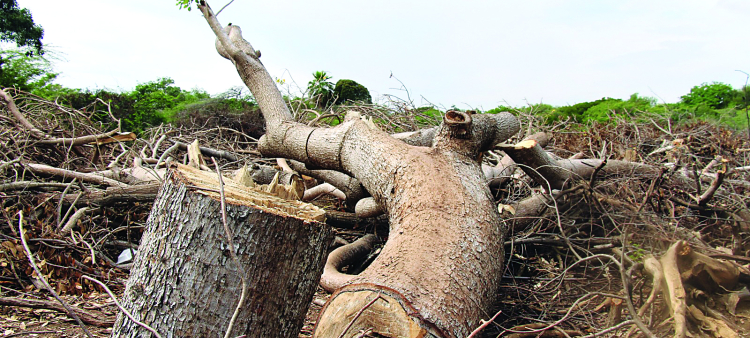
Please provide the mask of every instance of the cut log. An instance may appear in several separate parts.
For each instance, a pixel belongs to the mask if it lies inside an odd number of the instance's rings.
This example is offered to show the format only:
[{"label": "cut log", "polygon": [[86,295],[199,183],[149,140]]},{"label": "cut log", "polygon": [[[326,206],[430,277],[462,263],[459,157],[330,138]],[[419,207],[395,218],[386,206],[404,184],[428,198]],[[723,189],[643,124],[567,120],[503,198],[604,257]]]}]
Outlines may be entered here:
[{"label": "cut log", "polygon": [[[484,143],[475,142],[473,151],[468,151],[472,140],[490,140],[485,143],[495,145],[494,138],[477,135],[485,132],[500,135],[516,132],[517,128],[501,131],[492,130],[497,126],[514,126],[501,119],[513,117],[506,115],[461,115],[457,112],[445,116],[454,120],[444,124],[437,136],[434,148],[413,147],[402,143],[379,145],[380,149],[356,151],[351,154],[383,154],[382,148],[387,148],[392,152],[382,163],[366,162],[367,166],[387,173],[389,166],[396,167],[394,175],[382,175],[383,184],[367,188],[388,213],[390,228],[389,237],[378,256],[364,271],[352,278],[330,298],[328,306],[322,309],[313,337],[324,338],[351,337],[361,330],[384,336],[413,338],[430,336],[455,338],[468,336],[485,319],[497,292],[503,264],[503,242],[506,230],[503,226],[480,167],[475,159]],[[390,136],[355,123],[351,136],[366,133],[373,138]],[[369,305],[377,293],[387,301],[380,299]],[[365,147],[377,143],[362,143]]]},{"label": "cut log", "polygon": [[417,311],[409,306],[405,299],[395,291],[373,285],[369,288],[361,289],[341,289],[332,296],[321,312],[326,312],[333,308],[336,320],[318,322],[315,333],[315,337],[354,337],[365,329],[377,329],[378,334],[389,337],[437,337],[427,329],[420,326],[412,317]]},{"label": "cut log", "polygon": [[[235,263],[221,218],[220,188],[216,174],[179,165],[169,175],[155,201],[123,298],[123,305],[139,320],[151,326],[166,337],[215,337],[224,335],[242,292],[243,271],[247,286],[246,302],[240,309],[231,332],[231,336],[246,335],[250,337],[290,337],[298,334],[322,272],[328,248],[334,240],[331,228],[321,222],[325,211],[306,203],[284,200],[225,179],[226,215],[240,267]],[[113,337],[152,337],[148,332],[120,314],[113,330]]]}]

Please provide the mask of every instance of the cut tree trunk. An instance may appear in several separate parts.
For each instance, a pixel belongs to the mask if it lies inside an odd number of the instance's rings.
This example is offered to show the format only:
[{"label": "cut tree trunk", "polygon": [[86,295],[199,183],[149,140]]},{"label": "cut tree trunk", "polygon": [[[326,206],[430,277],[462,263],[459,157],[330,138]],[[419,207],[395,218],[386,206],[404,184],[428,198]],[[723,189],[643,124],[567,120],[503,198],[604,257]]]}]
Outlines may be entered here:
[{"label": "cut tree trunk", "polygon": [[[434,148],[414,147],[398,141],[387,143],[393,139],[379,131],[355,125],[349,136],[368,133],[364,138],[374,142],[355,144],[363,149],[348,153],[370,155],[352,162],[383,172],[394,172],[392,175],[372,175],[378,182],[371,185],[368,179],[363,180],[376,200],[387,212],[390,223],[389,237],[376,260],[360,274],[349,276],[322,311],[315,330],[315,337],[352,337],[362,330],[395,337],[465,337],[486,318],[498,289],[503,263],[503,242],[505,231],[476,157],[483,147],[478,140],[493,139],[479,136],[493,128],[507,127],[506,131],[497,131],[497,137],[503,139],[517,131],[517,122],[510,115],[476,116],[456,112],[446,115],[446,121],[436,135]],[[348,158],[341,161],[347,166]]]},{"label": "cut tree trunk", "polygon": [[[323,211],[314,206],[296,201],[284,200],[237,184],[225,178],[226,216],[240,268],[235,263],[222,221],[220,189],[216,174],[179,165],[166,180],[155,201],[123,298],[123,305],[139,320],[151,326],[166,337],[215,337],[224,335],[241,296],[243,273],[247,286],[247,296],[231,331],[232,337],[245,334],[249,337],[296,337],[303,323],[307,308],[316,289],[333,236],[331,228],[321,223]],[[113,331],[112,337],[151,337],[150,333],[121,314],[118,318]]]},{"label": "cut tree trunk", "polygon": [[387,215],[390,223],[389,237],[380,254],[361,274],[344,278],[345,285],[337,291],[321,314],[315,333],[316,337],[351,337],[361,330],[396,337],[423,337],[428,334],[440,337],[465,337],[486,318],[497,294],[503,267],[505,229],[478,161],[479,154],[508,139],[520,129],[519,121],[509,113],[475,115],[467,112],[447,111],[441,126],[435,129],[428,144],[411,145],[392,137],[361,118],[357,112],[348,112],[345,122],[333,128],[314,128],[294,122],[283,98],[250,43],[243,39],[238,25],[222,27],[208,5],[203,1],[197,5],[217,37],[217,51],[231,61],[259,104],[267,124],[267,132],[258,142],[259,150],[265,157],[281,157],[302,162],[307,168],[336,171],[357,179]]}]

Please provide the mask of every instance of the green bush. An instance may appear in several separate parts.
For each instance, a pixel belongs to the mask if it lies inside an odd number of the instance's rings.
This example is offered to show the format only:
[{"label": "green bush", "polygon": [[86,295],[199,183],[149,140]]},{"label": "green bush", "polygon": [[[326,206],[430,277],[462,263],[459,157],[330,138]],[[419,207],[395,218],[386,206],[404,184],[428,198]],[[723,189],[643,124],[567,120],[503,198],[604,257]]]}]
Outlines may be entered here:
[{"label": "green bush", "polygon": [[370,104],[372,103],[372,99],[367,88],[353,80],[341,79],[336,84],[334,90],[334,95],[337,104],[343,104],[347,102],[362,102]]},{"label": "green bush", "polygon": [[691,90],[689,94],[682,96],[682,102],[690,106],[697,106],[704,105],[710,108],[717,109],[727,108],[732,102],[741,101],[742,93],[734,90],[730,85],[719,82],[714,82],[710,84],[704,83],[699,86],[694,86]]},{"label": "green bush", "polygon": [[210,98],[209,94],[199,90],[185,91],[174,85],[174,81],[169,78],[162,78],[157,80],[137,85],[133,91],[120,93],[102,89],[95,91],[65,88],[57,84],[53,84],[37,89],[33,93],[46,99],[58,102],[76,109],[84,109],[97,112],[93,118],[100,121],[108,119],[106,109],[101,102],[96,102],[97,98],[109,104],[113,115],[122,122],[123,130],[139,133],[150,127],[171,121],[175,114],[189,104],[199,102]]},{"label": "green bush", "polygon": [[584,120],[584,113],[591,108],[614,99],[610,98],[603,98],[599,100],[579,103],[571,106],[563,106],[553,110],[543,116],[546,123],[551,123],[562,120],[571,119],[576,122],[580,122]]},{"label": "green bush", "polygon": [[158,125],[170,121],[176,112],[175,108],[182,104],[183,105],[197,102],[210,98],[209,94],[199,90],[186,91],[174,85],[174,81],[170,78],[161,78],[157,80],[137,85],[134,90],[126,94],[134,101],[133,113],[123,119],[123,126],[134,132],[139,132],[149,127]]},{"label": "green bush", "polygon": [[443,121],[443,117],[444,113],[438,109],[432,106],[427,106],[425,107],[420,107],[415,109],[411,112],[414,116],[414,118],[417,123],[419,127],[426,127],[438,125]]},{"label": "green bush", "polygon": [[21,50],[0,50],[0,88],[15,88],[23,91],[30,92],[44,87],[50,84],[58,75],[58,73],[53,72],[50,62],[42,56],[29,56],[28,53]]},{"label": "green bush", "polygon": [[503,112],[513,112],[514,110],[514,108],[501,105],[495,108],[488,110],[483,113],[488,114],[495,114]]}]

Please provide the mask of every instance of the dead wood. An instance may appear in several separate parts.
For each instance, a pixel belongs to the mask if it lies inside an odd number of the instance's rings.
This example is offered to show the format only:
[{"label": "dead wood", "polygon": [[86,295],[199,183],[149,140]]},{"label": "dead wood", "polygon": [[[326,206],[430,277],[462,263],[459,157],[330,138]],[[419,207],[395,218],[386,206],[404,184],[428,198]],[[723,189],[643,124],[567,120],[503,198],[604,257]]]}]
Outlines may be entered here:
[{"label": "dead wood", "polygon": [[582,336],[581,332],[577,330],[564,330],[556,328],[545,329],[549,325],[542,323],[537,323],[533,324],[527,324],[516,326],[507,331],[513,332],[505,337],[512,338],[541,337],[558,338],[574,336]]},{"label": "dead wood", "polygon": [[[88,205],[107,206],[119,203],[152,202],[155,198],[162,183],[155,182],[151,183],[138,185],[131,185],[124,187],[110,187],[105,190],[93,190],[72,194],[67,194],[63,196],[62,201],[63,205],[74,205],[78,207]],[[40,195],[46,198],[53,198],[58,201],[63,194],[46,194]]]},{"label": "dead wood", "polygon": [[44,132],[40,130],[30,122],[26,118],[21,112],[16,105],[13,99],[4,89],[0,89],[0,97],[6,105],[11,113],[21,125],[21,126],[29,131],[38,138],[43,139],[48,137]]},{"label": "dead wood", "polygon": [[[497,187],[502,185],[509,179],[511,174],[517,169],[517,166],[510,155],[505,154],[498,162],[495,166],[491,166],[485,163],[482,164],[482,169],[487,179],[490,187]],[[533,140],[537,141],[540,147],[544,148],[549,143],[550,135],[544,132],[539,132],[528,136],[523,140]]]},{"label": "dead wood", "polygon": [[374,198],[369,197],[359,200],[355,206],[355,212],[357,216],[361,218],[365,218],[376,217],[383,214],[384,212],[374,199]]},{"label": "dead wood", "polygon": [[42,189],[49,188],[57,190],[66,188],[70,184],[64,183],[45,182],[27,181],[17,181],[9,183],[0,184],[0,191],[24,190],[31,189]]},{"label": "dead wood", "polygon": [[[47,309],[57,311],[62,313],[66,313],[66,309],[57,301],[34,299],[11,297],[0,297],[0,305],[24,307],[40,309]],[[69,305],[71,309],[75,312],[84,323],[101,327],[110,327],[114,324],[115,318],[107,316],[90,311],[85,310],[75,306]]]},{"label": "dead wood", "polygon": [[30,163],[26,163],[22,166],[35,174],[59,177],[64,180],[72,179],[74,178],[84,182],[88,182],[92,183],[105,185],[113,187],[127,187],[128,185],[122,182],[105,177],[101,175],[77,172],[76,171],[58,168],[43,164]]},{"label": "dead wood", "polygon": [[12,97],[4,90],[0,88],[0,97],[4,102],[13,116],[16,118],[23,128],[27,129],[33,135],[41,140],[37,141],[38,144],[53,145],[60,145],[66,147],[70,147],[93,143],[100,145],[115,142],[135,141],[135,134],[129,133],[118,134],[119,130],[115,130],[108,132],[95,135],[91,135],[76,137],[69,137],[55,138],[51,137],[31,123],[17,107]]},{"label": "dead wood", "polygon": [[[629,311],[622,311],[623,321],[612,326],[605,322],[607,316],[578,305],[570,315],[561,315],[581,293],[604,290],[617,294],[621,289],[614,270],[587,263],[561,277],[560,270],[577,260],[568,247],[572,246],[582,256],[609,250],[622,240],[622,259],[637,265],[643,252],[662,252],[678,239],[687,239],[689,244],[712,258],[722,258],[747,264],[749,217],[734,217],[748,212],[748,159],[742,151],[749,146],[730,131],[711,127],[701,123],[672,124],[663,128],[625,120],[609,125],[590,125],[583,128],[540,124],[537,117],[516,112],[528,136],[538,127],[556,133],[546,150],[548,155],[575,178],[596,184],[582,185],[574,192],[542,192],[521,170],[510,175],[509,157],[496,156],[486,163],[501,163],[507,181],[493,181],[493,204],[502,211],[501,227],[513,227],[513,237],[503,239],[507,261],[499,291],[487,298],[499,299],[477,318],[486,319],[499,307],[502,311],[494,323],[509,328],[527,321],[561,321],[558,327],[594,333],[590,336],[619,335],[614,331],[634,325]],[[86,296],[96,285],[76,285],[78,270],[97,275],[113,273],[112,281],[125,277],[120,269],[109,269],[100,253],[111,256],[137,242],[158,187],[132,185],[153,176],[148,166],[120,167],[141,153],[145,163],[164,162],[167,156],[182,158],[178,145],[165,151],[169,141],[188,143],[199,138],[204,147],[239,155],[244,161],[269,164],[255,149],[254,140],[234,132],[222,134],[222,130],[176,129],[167,125],[145,132],[137,142],[80,147],[74,150],[43,144],[47,140],[106,134],[106,130],[86,119],[86,114],[63,111],[57,106],[23,94],[13,97],[24,116],[47,135],[39,139],[15,119],[5,105],[0,104],[7,116],[0,116],[0,142],[6,150],[0,166],[1,184],[13,188],[22,186],[26,189],[0,191],[0,223],[3,247],[0,256],[3,291],[22,290],[34,280],[25,274],[29,267],[12,253],[19,235],[4,224],[14,221],[12,214],[21,209],[34,211],[35,219],[26,225],[38,236],[29,242],[49,264],[42,271],[65,293]],[[694,267],[700,273],[683,282],[687,293],[688,331],[694,335],[711,335],[710,330],[698,331],[696,327],[720,327],[707,321],[720,320],[743,336],[747,331],[732,324],[747,313],[742,287],[748,283],[741,277],[733,292],[724,294],[706,269]],[[87,182],[77,185],[83,192],[39,193],[44,182],[24,183],[35,179],[14,163],[42,163],[82,173],[100,175],[129,184],[118,192],[114,186],[102,191],[99,183]],[[662,283],[654,283],[653,292],[636,280],[633,289],[638,314],[659,337],[672,335],[672,321],[659,325],[665,318]],[[341,235],[351,240],[376,227],[379,237],[386,238],[389,216],[365,220],[343,211],[341,203],[326,205],[327,223],[341,228]],[[62,222],[54,219],[72,203],[79,207],[98,206],[71,231],[75,239],[57,237],[51,230]],[[421,125],[400,118],[410,113],[370,106],[357,109],[365,116],[382,118],[392,124],[378,126],[385,131],[418,129]],[[350,317],[371,318],[386,298],[370,294],[348,312],[352,316],[339,320],[354,334],[356,324]],[[323,178],[344,187],[355,181],[348,196],[370,195],[354,176],[312,164],[305,171],[338,175],[341,179]],[[717,171],[724,171],[717,156],[728,160],[726,173],[712,196],[701,206],[700,199],[716,181]],[[435,127],[420,136],[422,146],[431,147],[439,128]],[[310,312],[302,336],[311,335],[318,309],[316,305]],[[485,338],[498,336],[500,328],[489,324],[482,333]],[[68,120],[45,120],[46,112],[62,112]],[[407,260],[420,255],[416,250],[390,256]],[[664,141],[673,145],[671,151],[652,152]],[[431,278],[433,272],[423,268],[416,278]],[[270,184],[277,171],[272,169],[263,184]],[[625,227],[637,228],[627,236],[619,236]],[[387,185],[398,193],[409,185]],[[449,210],[452,206],[435,202],[433,207]],[[350,207],[362,197],[351,197],[346,206]],[[713,285],[710,292],[692,285]],[[606,164],[595,159],[602,154],[609,158]],[[684,140],[679,148],[672,143],[677,137]],[[228,170],[243,164],[225,162]],[[432,198],[435,190],[425,189],[425,195]],[[403,300],[394,293],[392,304]],[[442,235],[443,228],[428,229]],[[94,252],[95,264],[86,260]],[[461,222],[445,224],[446,230]],[[60,189],[68,184],[51,183]],[[639,299],[654,299],[641,305]],[[418,312],[406,305],[407,313]],[[318,303],[328,295],[317,295]],[[573,155],[581,160],[567,162]],[[346,115],[343,107],[336,116]],[[100,172],[106,166],[112,170]]]},{"label": "dead wood", "polygon": [[561,189],[565,183],[571,178],[571,172],[563,169],[539,144],[536,140],[530,139],[513,145],[503,144],[496,145],[495,148],[503,151],[507,154],[517,163],[522,163],[521,169],[529,176],[533,178],[536,183],[544,187],[548,186],[552,189]]},{"label": "dead wood", "polygon": [[348,201],[353,204],[369,194],[358,180],[350,176],[340,172],[329,170],[312,170],[307,168],[305,164],[298,161],[291,160],[287,162],[293,170],[301,174],[313,177],[328,183],[334,186],[345,194]]},{"label": "dead wood", "polygon": [[684,241],[678,241],[672,245],[659,260],[649,257],[645,260],[645,269],[652,278],[653,282],[653,288],[648,298],[638,311],[639,315],[643,315],[649,306],[653,304],[657,294],[662,293],[668,306],[673,321],[674,337],[686,337],[690,334],[688,322],[694,323],[699,327],[712,333],[718,337],[736,336],[737,332],[722,318],[716,318],[719,314],[714,309],[705,308],[713,317],[707,316],[693,304],[699,301],[693,299],[693,292],[687,292],[688,288],[697,288],[704,294],[709,295],[734,290],[737,286],[740,274],[738,267],[730,262],[718,260],[697,252]]},{"label": "dead wood", "polygon": [[136,139],[135,133],[118,133],[118,130],[114,130],[109,132],[101,134],[67,138],[52,138],[38,141],[37,144],[52,145],[60,145],[66,147],[79,146],[89,144],[93,144],[100,145],[117,142],[123,142],[132,141]]},{"label": "dead wood", "polygon": [[328,183],[324,183],[308,189],[306,189],[302,198],[303,201],[310,201],[322,195],[327,194],[339,199],[342,200],[346,199],[346,195],[340,190]]},{"label": "dead wood", "polygon": [[[200,146],[199,149],[200,153],[207,157],[211,157],[222,158],[233,162],[239,160],[236,154],[229,152]],[[184,151],[187,151],[189,145],[186,143],[177,141],[173,143],[178,146],[178,148]]]},{"label": "dead wood", "polygon": [[[412,313],[419,324],[439,336],[457,337],[467,335],[480,320],[482,312],[487,311],[499,282],[503,247],[498,239],[504,237],[504,230],[498,226],[499,217],[476,159],[480,153],[515,134],[521,128],[512,114],[478,115],[455,111],[447,112],[430,148],[412,146],[391,137],[357,114],[349,112],[343,124],[327,129],[314,128],[294,122],[273,80],[254,55],[254,48],[242,38],[240,28],[235,25],[222,28],[208,6],[199,4],[201,11],[217,37],[217,50],[223,56],[231,60],[257,100],[267,122],[267,133],[258,141],[259,149],[266,157],[282,157],[303,162],[309,167],[338,171],[357,178],[367,190],[388,213],[391,225],[389,238],[378,257],[347,286],[351,292],[344,296],[362,300],[362,307],[370,301],[360,296],[392,289],[390,295],[402,309],[393,313],[405,328],[415,323],[397,313]],[[350,304],[354,302],[332,300],[326,307],[315,331],[324,336],[341,334],[325,329],[335,321],[339,322],[337,311],[330,304]],[[373,317],[364,313],[350,329],[359,330]],[[419,278],[427,266],[433,266],[431,279]],[[418,243],[426,243],[414,253],[407,243]],[[469,256],[465,250],[468,244],[476,251]],[[399,257],[413,257],[408,262]]]},{"label": "dead wood", "polygon": [[340,229],[366,229],[378,227],[383,228],[387,228],[387,219],[384,217],[369,218],[365,219],[358,217],[354,213],[332,210],[326,210],[326,223],[331,226]]}]

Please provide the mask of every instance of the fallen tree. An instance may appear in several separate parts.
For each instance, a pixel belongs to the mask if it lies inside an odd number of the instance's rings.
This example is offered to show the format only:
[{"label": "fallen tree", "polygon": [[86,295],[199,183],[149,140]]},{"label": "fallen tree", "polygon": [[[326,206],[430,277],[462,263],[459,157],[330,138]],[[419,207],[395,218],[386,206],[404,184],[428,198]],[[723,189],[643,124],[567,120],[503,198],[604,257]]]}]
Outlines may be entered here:
[{"label": "fallen tree", "polygon": [[[476,115],[471,112],[449,111],[438,128],[396,138],[381,131],[355,114],[349,114],[342,125],[327,129],[315,128],[294,122],[287,106],[251,44],[243,39],[239,26],[222,27],[207,4],[201,0],[198,5],[217,38],[216,47],[220,54],[233,62],[240,76],[256,98],[265,118],[267,133],[259,141],[259,149],[264,156],[281,157],[302,162],[307,169],[336,171],[356,179],[372,197],[375,205],[387,215],[390,225],[389,236],[377,258],[360,275],[346,275],[334,270],[335,280],[329,287],[337,289],[319,317],[315,333],[319,337],[355,335],[358,331],[407,336],[461,337],[469,335],[473,328],[482,325],[481,318],[486,317],[497,292],[503,265],[503,244],[506,230],[490,193],[478,156],[514,135],[521,127],[511,114]],[[511,158],[506,163],[514,162],[547,191],[550,197],[529,199],[527,205],[564,197],[570,191],[557,194],[553,190],[571,187],[575,191],[590,192],[598,175],[606,172],[645,171],[645,175],[662,174],[660,170],[627,162],[561,160],[547,154],[533,138],[515,145],[499,146]],[[705,204],[713,192],[696,199],[699,205]],[[635,317],[639,327],[650,336],[648,329]],[[582,185],[572,184],[581,180],[589,181]],[[722,184],[717,176],[715,187]]]},{"label": "fallen tree", "polygon": [[[259,150],[266,156],[284,157],[302,162],[309,167],[338,171],[356,178],[387,213],[390,224],[390,235],[378,258],[362,273],[349,279],[345,288],[337,293],[321,315],[316,331],[317,336],[340,336],[339,324],[364,307],[372,294],[390,301],[388,313],[364,311],[344,330],[350,334],[368,326],[373,319],[390,325],[374,330],[386,334],[392,330],[420,335],[429,334],[440,337],[461,337],[469,334],[488,310],[497,291],[503,265],[503,246],[505,231],[477,159],[480,153],[509,138],[519,130],[519,124],[511,114],[477,115],[454,111],[448,113],[436,132],[431,147],[412,146],[390,136],[351,113],[340,126],[328,129],[314,128],[294,122],[285,102],[251,45],[242,38],[240,27],[233,25],[222,27],[207,4],[200,2],[199,7],[217,37],[217,51],[234,63],[241,77],[256,98],[267,123],[267,133],[259,141]],[[329,305],[340,303],[353,305],[345,309]]]},{"label": "fallen tree", "polygon": [[[697,133],[689,126],[674,130],[665,124],[661,133],[653,133],[654,128],[647,123],[628,121],[629,127],[620,129],[609,126],[590,126],[583,132],[567,130],[554,136],[550,149],[545,150],[541,139],[526,137],[538,141],[539,148],[533,142],[509,143],[500,147],[513,147],[502,154],[496,145],[493,151],[485,154],[485,160],[482,164],[485,179],[489,184],[503,190],[493,197],[501,206],[500,226],[515,230],[513,238],[506,239],[504,244],[509,266],[501,286],[501,292],[491,295],[490,299],[504,298],[500,302],[512,303],[519,307],[527,306],[538,311],[529,316],[521,316],[511,313],[506,305],[496,322],[518,332],[517,336],[552,336],[567,333],[572,336],[576,330],[597,330],[601,334],[632,326],[634,321],[625,316],[636,316],[630,309],[622,310],[630,297],[613,294],[606,295],[608,301],[597,310],[582,306],[591,300],[583,297],[572,305],[559,300],[570,294],[565,292],[559,297],[550,293],[540,293],[528,298],[520,297],[529,288],[539,285],[534,281],[524,285],[516,284],[514,289],[506,289],[518,273],[514,268],[521,261],[538,261],[543,268],[542,278],[557,278],[545,292],[557,291],[557,280],[569,290],[570,281],[585,284],[600,277],[593,272],[605,270],[608,265],[586,258],[594,252],[608,251],[621,246],[626,255],[613,255],[625,265],[631,257],[637,261],[637,249],[643,248],[656,254],[663,251],[678,239],[687,238],[694,252],[711,252],[713,257],[741,260],[749,248],[742,239],[746,234],[750,218],[746,216],[747,190],[747,160],[741,157],[747,146],[725,145],[722,140],[723,133],[711,132],[711,138]],[[29,145],[22,157],[13,152],[5,158],[12,161],[0,163],[0,171],[36,173],[49,182],[18,181],[8,185],[4,179],[1,193],[10,195],[4,207],[12,209],[16,196],[29,196],[29,192],[41,190],[60,190],[71,186],[69,193],[40,194],[44,204],[59,203],[58,210],[64,211],[68,205],[89,207],[111,205],[118,209],[135,201],[147,201],[155,196],[156,184],[141,186],[135,173],[145,168],[148,174],[139,180],[163,179],[163,170],[137,165],[132,169],[116,169],[101,171],[106,162],[96,169],[83,166],[71,166],[29,155],[56,149],[40,140],[74,136],[70,135],[58,136],[60,129],[43,125],[38,119],[29,118],[46,134],[38,138],[30,131],[31,141],[41,146],[36,148]],[[360,328],[372,328],[382,324],[381,330],[397,329],[390,323],[415,324],[399,326],[418,336],[428,330],[414,322],[416,308],[405,308],[399,301],[402,295],[391,296],[395,292],[362,290],[348,291],[348,285],[378,270],[373,270],[357,275],[339,272],[352,256],[331,254],[323,281],[331,290],[341,289],[325,309],[331,321],[340,320],[339,326],[329,326],[331,331],[346,331],[353,336],[359,323],[351,319],[372,320]],[[307,163],[287,161],[293,170],[320,178],[334,185],[353,202],[359,201],[371,211],[374,209],[391,213],[374,198],[359,200],[368,194],[351,172],[320,165],[303,158]],[[158,142],[137,140],[126,156],[126,148],[109,147],[105,159],[128,164],[123,159],[139,153],[144,163],[155,164],[170,156],[177,157],[177,150],[182,148],[174,141],[157,132]],[[93,225],[98,226],[107,209],[94,207],[88,210],[71,232],[72,238],[52,239],[34,238],[32,240],[72,247],[81,234],[85,235],[91,244],[124,242],[126,230],[121,230],[118,242],[85,232]],[[80,184],[54,183],[69,179],[68,172],[53,173],[47,169],[32,171],[40,168],[33,163],[45,163],[51,166],[117,180],[128,186],[112,185],[101,179],[84,180],[86,175],[76,178]],[[679,331],[697,334],[695,322],[711,323],[700,314],[712,315],[700,304],[692,304],[687,300],[688,327]],[[417,138],[402,138],[405,144],[433,149],[433,142],[441,127],[411,134],[421,136]],[[672,325],[658,324],[662,317],[658,300],[651,310],[651,316],[656,318],[646,323],[658,336],[669,335]],[[570,278],[555,270],[558,261],[561,267],[568,264],[584,267],[577,262],[585,262],[587,274]],[[633,148],[637,156],[620,156],[631,149],[614,149],[610,146],[611,154],[603,155],[607,142],[628,134],[640,136],[631,138],[626,142],[616,143],[616,147]],[[237,149],[232,141],[223,139],[210,145],[215,149],[227,149],[240,158],[253,150]],[[719,245],[716,240],[722,236],[734,238],[734,243],[720,242],[739,256],[730,255],[725,250],[720,254],[713,248]],[[413,256],[422,254],[415,247],[408,250],[395,250],[391,243],[388,249],[408,255],[396,257],[410,261]],[[597,321],[588,314],[606,310],[610,312],[610,321]],[[733,168],[723,167],[724,161],[717,157],[706,166],[706,162],[718,154],[738,164]],[[394,316],[401,316],[402,320],[381,323],[389,317],[380,317],[371,312],[390,313]],[[692,144],[689,149],[677,142],[685,135],[699,135],[697,139],[685,143]],[[616,278],[601,278],[599,282],[612,284],[608,291],[619,291]],[[560,313],[560,306],[570,306],[569,314],[548,317],[548,314]],[[587,156],[600,159],[581,159],[580,154],[570,155],[586,148]],[[571,134],[593,145],[570,142]],[[97,261],[107,256],[100,255],[101,245],[94,245]],[[459,112],[451,112],[448,121],[465,116]],[[126,244],[136,247],[137,236],[131,240],[128,236]],[[497,308],[492,307],[492,312],[482,314],[481,319],[490,318]],[[635,233],[626,231],[634,222],[639,229]],[[79,213],[73,207],[67,225]],[[372,236],[367,236],[362,242],[372,247]],[[419,277],[427,279],[432,276],[432,270],[423,269],[428,272]],[[187,144],[193,140],[183,135],[179,142]],[[579,319],[582,315],[595,320],[583,323]],[[92,148],[79,147],[83,154],[89,154]],[[663,141],[672,145],[654,150]],[[41,250],[36,254],[42,257],[52,251]],[[546,167],[555,167],[550,173],[538,169]],[[714,147],[710,152],[702,148],[701,144]],[[662,158],[659,151],[674,152]],[[78,242],[82,252],[88,254],[88,249]],[[379,242],[387,237],[378,230]],[[730,228],[737,235],[720,232]],[[635,307],[644,309],[634,296]],[[527,324],[523,322],[535,320],[547,322]],[[317,138],[316,133],[326,131],[316,129],[310,133]],[[515,150],[521,151],[522,156],[510,155]],[[162,150],[168,146],[167,150],[159,157],[157,149]],[[413,235],[410,239],[433,238]],[[481,325],[497,332],[498,327]],[[523,251],[535,247],[545,249],[534,251]],[[363,235],[358,231],[346,233],[358,236]],[[648,293],[648,280],[645,288],[636,288]],[[481,119],[475,115],[466,114],[474,120]],[[57,220],[57,224],[68,218],[67,215]],[[7,124],[13,120],[5,118],[1,122]],[[406,240],[407,247],[417,244]],[[274,174],[264,176],[270,182]],[[368,248],[354,245],[363,252]],[[261,158],[254,162],[269,163]],[[605,145],[594,143],[605,139]],[[591,230],[597,226],[601,227],[599,232]],[[330,187],[324,186],[321,190],[330,191]],[[530,278],[525,273],[518,278]],[[340,315],[345,309],[350,315]],[[619,132],[607,135],[612,129]],[[200,139],[207,133],[201,130]],[[583,291],[578,283],[574,288]],[[339,145],[331,141],[331,148]],[[20,275],[19,282],[24,279],[22,271]],[[694,300],[702,300],[699,293]],[[406,148],[395,147],[396,152]],[[561,305],[555,308],[547,303]],[[690,309],[694,305],[701,311]],[[313,332],[306,327],[304,333]],[[599,154],[593,149],[603,149]],[[664,164],[664,158],[669,158],[669,162]],[[522,114],[519,118],[531,118]],[[350,120],[359,123],[351,115]],[[563,255],[562,261],[555,255]],[[389,273],[399,273],[389,270],[383,270]],[[589,292],[599,288],[587,288]],[[509,293],[518,294],[515,299]],[[315,303],[321,303],[318,295]],[[640,318],[648,319],[648,313]],[[396,237],[391,235],[387,242]],[[18,129],[25,128],[19,123]],[[532,134],[530,128],[526,135]],[[348,252],[343,249],[337,253]],[[61,155],[68,154],[60,150]],[[554,322],[548,324],[551,317]],[[91,135],[104,134],[100,132]]]}]

